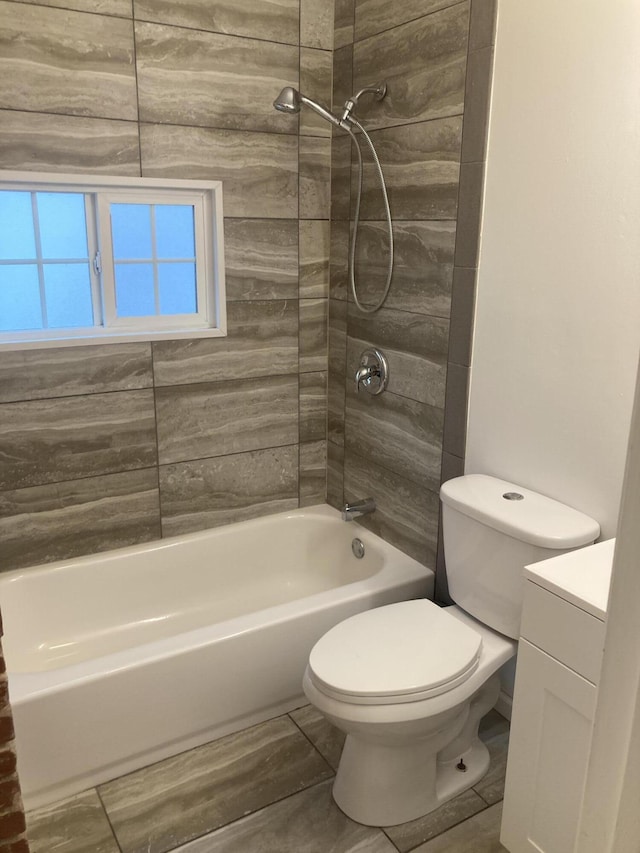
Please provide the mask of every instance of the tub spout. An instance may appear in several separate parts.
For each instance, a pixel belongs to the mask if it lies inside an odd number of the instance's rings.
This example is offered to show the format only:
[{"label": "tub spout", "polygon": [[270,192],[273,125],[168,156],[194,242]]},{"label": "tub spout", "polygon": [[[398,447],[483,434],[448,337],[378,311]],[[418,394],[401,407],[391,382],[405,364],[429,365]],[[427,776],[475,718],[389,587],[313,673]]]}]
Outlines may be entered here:
[{"label": "tub spout", "polygon": [[346,503],[342,509],[342,519],[345,521],[351,521],[364,515],[369,514],[374,512],[376,508],[375,500],[372,498],[368,498],[352,503]]}]

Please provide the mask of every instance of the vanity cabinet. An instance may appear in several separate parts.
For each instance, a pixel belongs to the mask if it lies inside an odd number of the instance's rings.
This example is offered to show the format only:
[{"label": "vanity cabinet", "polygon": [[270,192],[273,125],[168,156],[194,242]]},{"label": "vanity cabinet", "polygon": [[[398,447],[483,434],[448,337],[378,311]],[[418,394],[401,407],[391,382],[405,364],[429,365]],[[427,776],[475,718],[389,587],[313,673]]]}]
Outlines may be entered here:
[{"label": "vanity cabinet", "polygon": [[[571,853],[574,847],[587,769],[598,680],[603,654],[606,607],[613,543],[607,542],[528,567],[526,571],[524,604],[518,655],[502,823],[501,842],[512,853]],[[595,572],[598,583],[588,586],[589,571],[582,572],[577,558],[580,553],[587,566],[600,566]]]}]

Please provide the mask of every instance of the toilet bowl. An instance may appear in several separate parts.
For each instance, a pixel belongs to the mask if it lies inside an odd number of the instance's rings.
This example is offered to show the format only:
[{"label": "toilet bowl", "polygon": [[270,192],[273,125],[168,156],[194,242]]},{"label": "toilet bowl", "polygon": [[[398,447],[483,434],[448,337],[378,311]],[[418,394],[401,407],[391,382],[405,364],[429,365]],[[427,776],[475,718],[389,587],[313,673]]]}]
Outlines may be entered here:
[{"label": "toilet bowl", "polygon": [[384,606],[349,618],[327,633],[314,647],[302,682],[305,695],[347,737],[332,793],[338,806],[355,821],[376,827],[407,822],[434,809],[477,782],[488,770],[490,756],[477,735],[479,720],[494,706],[500,689],[496,671],[516,653],[517,644],[482,625],[456,607],[441,608],[425,599]]},{"label": "toilet bowl", "polygon": [[351,819],[370,826],[391,826],[421,817],[475,784],[489,769],[489,753],[478,737],[479,720],[495,705],[499,692],[499,668],[516,654],[522,604],[523,566],[592,543],[599,535],[599,523],[572,508],[506,481],[483,475],[468,475],[446,482],[441,489],[444,546],[450,593],[456,604],[443,608],[425,599],[396,603],[358,614],[332,628],[312,649],[303,681],[305,695],[346,737],[332,793],[337,804]]}]

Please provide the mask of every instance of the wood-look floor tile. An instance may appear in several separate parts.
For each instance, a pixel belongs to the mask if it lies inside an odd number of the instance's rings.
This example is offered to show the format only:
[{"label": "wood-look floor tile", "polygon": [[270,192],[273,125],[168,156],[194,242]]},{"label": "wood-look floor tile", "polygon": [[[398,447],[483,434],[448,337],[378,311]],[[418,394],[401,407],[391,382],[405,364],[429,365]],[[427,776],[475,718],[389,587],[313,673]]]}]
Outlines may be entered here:
[{"label": "wood-look floor tile", "polygon": [[328,766],[288,717],[281,717],[161,762],[99,787],[101,797],[123,853],[164,853],[292,794],[327,778],[332,773]]},{"label": "wood-look floor tile", "polygon": [[0,482],[3,489],[13,489],[154,466],[157,462],[153,394],[151,389],[17,402],[1,404],[0,439],[3,449],[0,465]]},{"label": "wood-look floor tile", "polygon": [[0,5],[0,19],[3,23],[0,33],[0,108],[130,120],[137,120],[136,82],[133,64],[133,34],[131,21],[102,15],[89,15],[65,9],[33,6],[1,0]]},{"label": "wood-look floor tile", "polygon": [[503,800],[509,738],[509,722],[496,712],[493,711],[483,719],[480,731],[480,736],[489,750],[491,763],[487,774],[474,786],[475,790],[489,806]]},{"label": "wood-look floor tile", "polygon": [[56,172],[140,176],[139,140],[137,126],[134,122],[7,110],[3,110],[0,115],[0,160],[3,169]]},{"label": "wood-look floor tile", "polygon": [[498,803],[475,815],[435,838],[416,848],[412,853],[459,853],[506,853],[506,849],[501,844],[499,839],[500,833],[502,804]]},{"label": "wood-look floor tile", "polygon": [[469,25],[469,2],[457,4],[357,42],[354,48],[354,90],[357,91],[377,80],[386,80],[388,87],[387,96],[381,102],[371,98],[361,100],[359,114],[367,129],[394,126],[460,114],[464,111],[465,76]]},{"label": "wood-look floor tile", "polygon": [[206,837],[178,849],[175,853],[303,853],[395,853],[395,849],[381,831],[355,823],[345,816],[334,803],[331,796],[331,782],[325,782],[286,799],[221,829]]},{"label": "wood-look floor tile", "polygon": [[326,494],[326,440],[300,443],[299,454],[299,486],[300,506],[305,507],[324,503]]},{"label": "wood-look floor tile", "polygon": [[[402,221],[393,223],[394,247],[394,266],[391,286],[383,307],[447,318],[450,314],[456,229],[456,221]],[[386,279],[388,260],[388,242],[386,222],[363,221],[359,228],[356,259],[356,274],[358,298],[365,305],[370,305],[379,300]],[[346,252],[343,248],[343,274],[346,281],[347,268]]]},{"label": "wood-look floor tile", "polygon": [[486,802],[471,789],[461,794],[430,813],[413,821],[391,827],[385,828],[386,833],[401,853],[407,853],[422,843],[437,836],[486,808]]},{"label": "wood-look floor tile", "polygon": [[68,396],[151,387],[153,383],[151,368],[151,345],[147,343],[131,343],[81,347],[71,347],[4,352],[0,361],[0,402],[9,402]]},{"label": "wood-look floor tile", "polygon": [[92,789],[70,799],[27,813],[27,825],[29,844],[31,853],[89,853],[119,853],[120,849],[116,841],[97,793]]},{"label": "wood-look floor tile", "polygon": [[297,47],[265,41],[139,21],[135,25],[138,92],[141,121],[296,134],[298,129],[297,117],[280,113],[272,107],[273,98],[286,85],[298,86],[299,52]]},{"label": "wood-look floor tile", "polygon": [[286,447],[279,447],[163,466],[159,470],[163,536],[171,536],[205,529],[298,508],[298,444]]},{"label": "wood-look floor tile", "polygon": [[225,244],[225,281],[227,301],[282,299],[294,299],[298,297],[298,224],[295,220],[255,219],[226,219],[224,224]]},{"label": "wood-look floor tile", "polygon": [[360,523],[421,563],[433,568],[436,560],[439,506],[439,500],[437,494],[373,462],[369,455],[366,459],[349,449],[345,453],[344,478],[344,499],[348,501],[359,500],[371,494],[375,496],[377,512],[359,519]]},{"label": "wood-look floor tile", "polygon": [[214,3],[209,0],[182,0],[178,3],[173,0],[135,0],[136,19],[234,35],[252,37],[298,45],[299,39],[299,0],[218,0]]},{"label": "wood-look floor tile", "polygon": [[160,463],[164,464],[225,455],[264,448],[296,444],[298,440],[298,376],[275,376],[238,381],[203,383],[162,387],[156,389],[158,448]]},{"label": "wood-look floor tile", "polygon": [[2,552],[2,568],[6,570],[83,555],[153,540],[160,538],[160,526],[157,470],[149,469],[120,473],[10,491],[0,492],[0,545]]},{"label": "wood-look floor tile", "polygon": [[140,131],[143,177],[178,177],[188,179],[221,180],[224,187],[224,211],[226,216],[266,218],[298,218],[298,139],[290,134],[253,132],[152,124],[141,124]]},{"label": "wood-look floor tile", "polygon": [[307,705],[290,712],[290,716],[332,767],[337,770],[346,736],[334,726],[312,705]]},{"label": "wood-look floor tile", "polygon": [[153,346],[155,382],[157,386],[253,378],[296,373],[298,365],[298,300],[256,300],[231,303],[227,305],[228,335],[223,337],[154,342]]}]

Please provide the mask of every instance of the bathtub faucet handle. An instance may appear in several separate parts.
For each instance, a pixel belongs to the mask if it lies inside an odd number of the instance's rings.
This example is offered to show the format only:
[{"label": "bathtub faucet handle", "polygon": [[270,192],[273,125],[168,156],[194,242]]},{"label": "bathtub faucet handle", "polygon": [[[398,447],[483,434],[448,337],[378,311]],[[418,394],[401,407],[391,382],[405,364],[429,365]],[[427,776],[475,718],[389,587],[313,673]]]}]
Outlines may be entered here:
[{"label": "bathtub faucet handle", "polygon": [[351,521],[364,515],[372,513],[376,510],[375,500],[372,498],[368,498],[352,503],[346,503],[342,509],[342,519],[345,521]]}]

